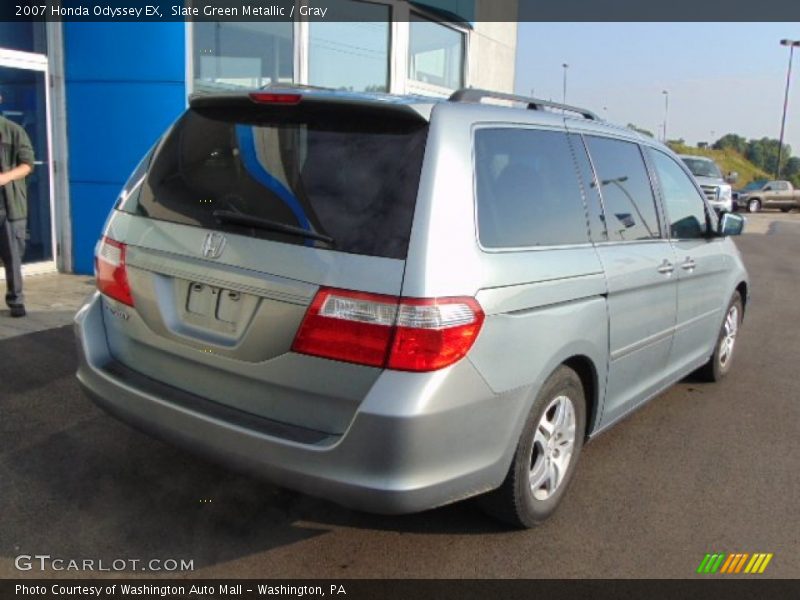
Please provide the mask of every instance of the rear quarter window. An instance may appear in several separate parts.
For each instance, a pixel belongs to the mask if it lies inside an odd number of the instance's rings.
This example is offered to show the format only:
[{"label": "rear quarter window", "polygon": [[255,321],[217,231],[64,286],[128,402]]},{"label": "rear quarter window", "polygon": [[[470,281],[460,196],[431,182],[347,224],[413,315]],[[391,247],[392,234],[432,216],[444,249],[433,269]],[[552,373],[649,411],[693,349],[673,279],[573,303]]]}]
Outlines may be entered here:
[{"label": "rear quarter window", "polygon": [[577,170],[565,132],[517,128],[480,128],[475,133],[475,161],[478,234],[481,245],[486,248],[508,248],[573,244],[589,242],[587,217]]}]

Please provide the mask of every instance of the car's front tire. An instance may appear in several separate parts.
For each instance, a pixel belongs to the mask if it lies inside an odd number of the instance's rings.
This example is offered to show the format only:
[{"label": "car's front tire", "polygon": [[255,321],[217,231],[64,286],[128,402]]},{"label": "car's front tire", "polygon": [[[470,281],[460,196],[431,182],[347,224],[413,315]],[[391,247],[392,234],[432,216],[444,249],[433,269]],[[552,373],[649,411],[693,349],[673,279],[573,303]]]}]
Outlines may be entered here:
[{"label": "car's front tire", "polygon": [[731,369],[736,340],[743,316],[743,302],[740,294],[737,290],[733,296],[726,311],[713,353],[708,362],[698,372],[702,379],[712,382],[720,381]]},{"label": "car's front tire", "polygon": [[757,199],[753,199],[749,201],[748,202],[748,211],[751,213],[755,213],[760,211],[761,209],[761,202]]},{"label": "car's front tire", "polygon": [[546,381],[533,404],[527,418],[509,471],[501,487],[483,496],[479,500],[484,510],[492,516],[519,528],[530,528],[546,520],[556,509],[570,482],[583,445],[586,419],[586,407],[585,394],[580,378],[573,369],[562,365]]}]

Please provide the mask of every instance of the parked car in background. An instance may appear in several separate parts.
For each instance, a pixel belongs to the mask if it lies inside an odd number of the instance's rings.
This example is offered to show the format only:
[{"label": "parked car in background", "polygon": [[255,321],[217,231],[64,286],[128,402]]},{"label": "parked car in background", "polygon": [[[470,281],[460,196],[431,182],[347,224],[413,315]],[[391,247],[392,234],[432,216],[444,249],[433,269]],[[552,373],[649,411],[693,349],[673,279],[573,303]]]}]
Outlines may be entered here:
[{"label": "parked car in background", "polygon": [[719,212],[733,212],[734,208],[731,183],[723,175],[717,164],[709,158],[703,156],[685,155],[679,155],[681,159],[687,166],[698,182],[712,207]]},{"label": "parked car in background", "polygon": [[800,190],[795,190],[790,181],[779,181],[754,182],[741,191],[737,196],[737,205],[741,208],[745,208],[750,212],[757,212],[764,208],[772,208],[779,209],[785,213],[795,208],[800,208]]},{"label": "parked car in background", "polygon": [[[80,384],[99,406],[141,429],[286,486],[366,510],[389,513],[415,512],[478,495],[489,514],[525,528],[547,519],[564,496],[585,440],[604,430],[694,370],[715,382],[730,371],[737,333],[750,294],[747,273],[731,236],[742,232],[743,216],[715,215],[684,164],[664,144],[603,122],[591,111],[468,88],[442,100],[290,89],[193,97],[185,114],[168,130],[132,175],[110,216],[96,249],[97,291],[76,315]],[[493,99],[510,100],[524,108],[488,104]]]}]

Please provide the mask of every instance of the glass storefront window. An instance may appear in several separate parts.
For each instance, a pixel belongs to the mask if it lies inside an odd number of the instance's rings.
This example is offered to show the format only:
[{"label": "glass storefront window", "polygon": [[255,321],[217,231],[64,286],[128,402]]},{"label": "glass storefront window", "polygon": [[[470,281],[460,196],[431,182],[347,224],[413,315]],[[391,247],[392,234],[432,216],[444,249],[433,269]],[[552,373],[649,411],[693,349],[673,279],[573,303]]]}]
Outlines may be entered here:
[{"label": "glass storefront window", "polygon": [[457,89],[463,87],[464,71],[465,38],[464,34],[450,27],[429,20],[413,14],[409,26],[409,79],[427,84],[450,89]]},{"label": "glass storefront window", "polygon": [[46,31],[44,22],[26,22],[0,22],[0,48],[28,52],[38,53],[42,54],[46,53]]},{"label": "glass storefront window", "polygon": [[[467,34],[456,27],[446,25],[411,12],[409,26],[399,28],[399,42],[391,38],[395,4],[357,0],[337,0],[335,21],[310,19],[299,26],[291,22],[213,22],[197,21],[192,24],[194,92],[205,92],[256,88],[271,84],[290,84],[298,81],[313,86],[358,92],[389,92],[395,77],[400,90],[407,89],[421,93],[436,93],[464,87]],[[394,74],[391,65],[407,63],[406,73]],[[402,48],[407,54],[407,61],[401,61],[393,54]],[[295,53],[303,62],[295,73]],[[405,19],[408,12],[399,11],[400,17]],[[291,0],[278,0],[289,5]]]},{"label": "glass storefront window", "polygon": [[47,107],[45,72],[0,66],[0,115],[23,127],[31,140],[35,158],[35,166],[32,174],[28,176],[25,183],[27,187],[28,213],[26,233],[27,242],[23,263],[33,263],[52,260],[53,254],[51,223],[50,184],[48,166]]},{"label": "glass storefront window", "polygon": [[293,24],[289,22],[213,22],[196,21],[193,26],[194,91],[199,92],[243,88],[255,88],[274,83],[292,83],[294,76]]},{"label": "glass storefront window", "polygon": [[321,22],[313,21],[309,23],[309,84],[325,87],[355,91],[385,92],[389,90],[390,10],[389,6],[350,1],[346,7],[337,8],[337,15],[344,14],[349,11],[358,22]]}]

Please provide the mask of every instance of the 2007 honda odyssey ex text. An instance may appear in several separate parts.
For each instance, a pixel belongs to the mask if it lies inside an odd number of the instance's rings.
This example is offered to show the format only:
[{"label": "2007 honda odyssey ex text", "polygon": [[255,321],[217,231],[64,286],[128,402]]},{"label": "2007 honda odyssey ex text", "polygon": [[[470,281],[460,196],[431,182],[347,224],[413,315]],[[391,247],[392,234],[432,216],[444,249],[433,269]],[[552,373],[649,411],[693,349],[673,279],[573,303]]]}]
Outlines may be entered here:
[{"label": "2007 honda odyssey ex text", "polygon": [[714,381],[728,373],[748,294],[748,278],[731,236],[742,232],[743,218],[728,213],[719,220],[683,163],[664,145],[601,121],[588,110],[469,89],[440,100],[295,89],[199,96],[147,154],[120,195],[96,249],[97,291],[75,317],[80,351],[79,381],[94,401],[117,417],[155,435],[301,491],[369,511],[399,513],[418,511],[477,495],[488,512],[517,526],[531,526],[550,516],[565,493],[584,442],[695,369]]}]

